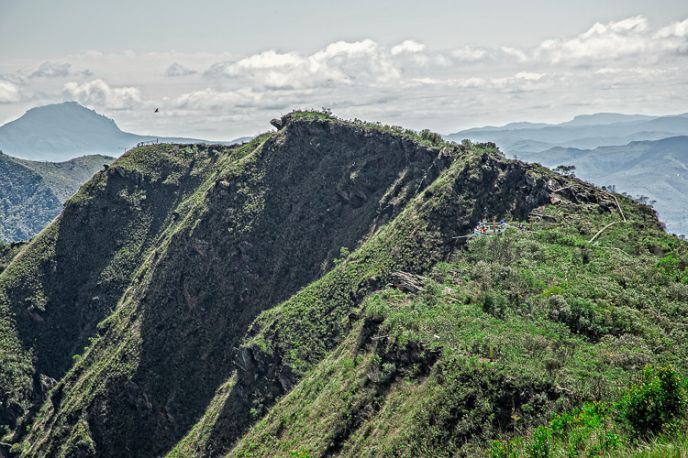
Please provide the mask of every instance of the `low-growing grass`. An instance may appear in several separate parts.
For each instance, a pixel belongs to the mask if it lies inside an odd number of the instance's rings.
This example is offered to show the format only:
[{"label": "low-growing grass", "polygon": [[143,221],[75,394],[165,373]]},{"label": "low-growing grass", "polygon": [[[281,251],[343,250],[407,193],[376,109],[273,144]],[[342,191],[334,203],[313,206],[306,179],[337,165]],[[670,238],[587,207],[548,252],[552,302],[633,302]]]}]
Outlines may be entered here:
[{"label": "low-growing grass", "polygon": [[[618,216],[571,204],[546,207],[544,215],[498,236],[476,238],[422,278],[423,290],[412,294],[390,286],[368,295],[361,306],[360,323],[376,323],[361,344],[361,328],[354,327],[346,340],[310,371],[306,371],[302,382],[257,423],[232,451],[229,456],[284,456],[305,449],[314,457],[336,453],[345,456],[541,456],[616,455],[661,456],[665,453],[685,453],[685,381],[678,375],[686,370],[687,343],[685,307],[688,289],[682,281],[685,265],[665,259],[686,259],[686,245],[650,223],[643,211],[633,211],[628,201],[622,201],[629,221],[612,227],[590,244],[591,236]],[[355,267],[358,253],[353,253],[338,268]],[[299,330],[291,330],[292,340]]]}]

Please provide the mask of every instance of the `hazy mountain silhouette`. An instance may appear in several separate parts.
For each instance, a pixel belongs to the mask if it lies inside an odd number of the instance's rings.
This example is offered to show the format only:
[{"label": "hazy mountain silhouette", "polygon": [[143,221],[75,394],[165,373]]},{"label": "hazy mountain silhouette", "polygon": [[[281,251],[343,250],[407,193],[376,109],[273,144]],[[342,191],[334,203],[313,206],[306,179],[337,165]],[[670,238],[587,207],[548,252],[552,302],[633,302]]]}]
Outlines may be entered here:
[{"label": "hazy mountain silhouette", "polygon": [[633,141],[654,140],[680,135],[688,135],[688,116],[682,115],[656,117],[641,115],[628,115],[612,113],[596,113],[598,114],[576,116],[573,120],[559,124],[514,123],[499,127],[483,127],[464,130],[447,136],[451,140],[459,141],[466,139],[483,142],[488,141],[496,143],[504,152],[514,154],[543,151],[556,146],[579,148],[595,148],[599,146],[623,145]]},{"label": "hazy mountain silhouette", "polygon": [[621,146],[607,146],[590,149],[567,148],[557,147],[539,152],[521,152],[519,158],[529,161],[538,162],[549,167],[565,164],[572,164],[576,166],[576,175],[599,185],[615,185],[618,192],[626,192],[634,196],[642,195],[656,201],[654,205],[669,231],[688,234],[688,190],[688,136],[677,136],[654,141],[640,141]]},{"label": "hazy mountain silhouette", "polygon": [[189,138],[175,138],[133,134],[120,130],[115,121],[81,105],[76,102],[66,102],[43,106],[30,109],[23,116],[0,127],[0,150],[7,154],[25,159],[38,160],[63,161],[86,154],[101,154],[119,156],[127,149],[142,141],[153,141],[157,139],[161,142],[188,143],[209,143],[204,140]]}]

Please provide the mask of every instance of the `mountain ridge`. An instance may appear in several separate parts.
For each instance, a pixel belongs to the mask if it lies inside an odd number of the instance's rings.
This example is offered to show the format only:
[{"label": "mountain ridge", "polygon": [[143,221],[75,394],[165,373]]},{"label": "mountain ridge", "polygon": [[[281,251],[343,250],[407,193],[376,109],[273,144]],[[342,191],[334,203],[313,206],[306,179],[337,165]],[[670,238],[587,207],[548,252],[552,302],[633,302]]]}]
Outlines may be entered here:
[{"label": "mountain ridge", "polygon": [[[488,455],[493,440],[532,431],[552,415],[591,400],[612,398],[616,389],[630,385],[645,364],[672,364],[684,371],[687,357],[684,271],[688,245],[663,231],[652,208],[535,164],[508,159],[492,144],[454,144],[429,131],[415,132],[363,121],[345,121],[322,112],[294,112],[272,121],[277,128],[243,145],[150,145],[134,148],[88,182],[68,202],[61,216],[15,255],[0,278],[0,380],[9,390],[0,391],[0,424],[13,456],[389,456]],[[508,221],[501,234],[474,236],[480,221]]]},{"label": "mountain ridge", "polygon": [[[476,141],[493,141],[508,154],[517,154],[525,150],[515,147],[521,142],[543,142],[543,147],[564,146],[586,148],[601,146],[610,146],[627,143],[634,140],[654,140],[679,135],[688,135],[688,117],[684,114],[663,116],[627,115],[612,113],[596,113],[598,114],[576,116],[573,120],[558,124],[541,124],[519,123],[524,127],[516,129],[509,128],[510,124],[500,127],[473,128],[446,135],[448,139],[459,141],[465,138]],[[530,150],[525,152],[538,152],[544,149]]]}]

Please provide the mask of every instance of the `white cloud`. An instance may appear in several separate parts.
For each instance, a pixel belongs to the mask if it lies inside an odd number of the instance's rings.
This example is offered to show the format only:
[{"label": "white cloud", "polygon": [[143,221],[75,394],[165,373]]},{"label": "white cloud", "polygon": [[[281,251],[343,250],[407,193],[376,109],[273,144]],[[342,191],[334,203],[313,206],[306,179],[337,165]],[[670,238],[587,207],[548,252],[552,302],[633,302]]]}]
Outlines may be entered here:
[{"label": "white cloud", "polygon": [[515,75],[515,78],[524,80],[529,81],[537,81],[541,79],[546,75],[542,73],[526,72],[520,72]]},{"label": "white cloud", "polygon": [[74,75],[89,76],[94,73],[90,70],[86,69],[79,72],[73,72],[71,69],[72,65],[68,62],[58,63],[47,61],[40,64],[38,68],[29,75],[30,78],[63,78]]},{"label": "white cloud", "polygon": [[47,61],[42,63],[30,76],[33,77],[41,77],[48,78],[65,77],[70,74],[70,70],[71,64],[67,63],[55,63]]},{"label": "white cloud", "polygon": [[221,76],[236,79],[243,79],[269,89],[301,89],[355,84],[359,82],[372,84],[391,80],[399,77],[399,71],[373,40],[363,40],[355,42],[338,41],[310,55],[305,56],[295,52],[282,53],[272,50],[249,56],[234,62],[225,62],[212,65],[205,74],[211,77]]},{"label": "white cloud", "polygon": [[640,53],[648,48],[647,25],[647,19],[640,16],[605,23],[595,23],[588,31],[570,39],[553,39],[542,42],[539,48],[540,53],[555,63],[572,59],[614,59]]},{"label": "white cloud", "polygon": [[124,110],[133,108],[141,103],[141,95],[139,89],[134,87],[121,87],[115,88],[111,87],[103,80],[97,79],[92,81],[83,83],[71,82],[65,84],[63,91],[63,97],[70,100],[76,100],[86,105],[99,107],[116,110]]},{"label": "white cloud", "polygon": [[655,35],[655,37],[660,38],[684,38],[688,37],[688,19],[678,22],[673,23],[660,29]]},{"label": "white cloud", "polygon": [[255,106],[261,99],[260,95],[249,89],[241,89],[234,91],[222,91],[206,88],[206,89],[189,92],[181,95],[174,100],[173,106],[177,108],[193,110],[230,110],[236,108],[245,108]]},{"label": "white cloud", "polygon": [[524,62],[528,60],[526,53],[522,51],[512,47],[502,46],[499,50],[506,56],[515,58],[518,62]]},{"label": "white cloud", "polygon": [[[458,44],[449,49],[433,48],[411,39],[386,44],[368,39],[335,42],[311,52],[288,49],[267,49],[254,54],[155,52],[100,53],[95,50],[56,58],[51,62],[0,62],[0,114],[8,119],[32,104],[52,103],[61,99],[76,99],[99,110],[124,110],[114,116],[131,130],[145,130],[162,133],[157,126],[164,126],[168,133],[205,137],[207,129],[216,133],[215,139],[228,135],[229,121],[240,123],[241,134],[265,127],[265,119],[294,108],[330,107],[343,116],[378,119],[414,127],[455,128],[459,122],[480,123],[479,116],[489,116],[539,117],[544,109],[573,112],[600,110],[657,111],[685,111],[688,98],[680,89],[688,85],[688,19],[655,25],[640,15],[608,22],[602,21],[569,36],[556,36],[530,47]],[[164,115],[142,117],[127,109],[139,106],[164,108]],[[100,79],[85,78],[82,68],[93,69]]]},{"label": "white cloud", "polygon": [[484,49],[480,48],[476,48],[469,46],[465,46],[461,48],[456,49],[451,52],[452,57],[459,61],[468,62],[474,62],[479,61],[485,59],[488,55],[488,51]]},{"label": "white cloud", "polygon": [[406,40],[392,47],[390,51],[392,56],[395,56],[401,54],[408,53],[412,54],[417,53],[424,51],[426,47],[424,44],[417,42],[413,40]]},{"label": "white cloud", "polygon": [[178,77],[191,75],[197,73],[195,70],[186,67],[176,62],[169,65],[165,71],[165,76],[172,77]]},{"label": "white cloud", "polygon": [[688,19],[671,24],[660,29],[654,36],[655,39],[660,41],[662,49],[673,52],[677,52],[683,54],[688,54]]},{"label": "white cloud", "polygon": [[534,56],[556,63],[574,62],[589,62],[615,60],[626,58],[637,58],[644,59],[649,62],[654,62],[667,56],[666,52],[688,53],[688,19],[665,26],[653,33],[646,18],[642,16],[634,16],[622,20],[605,23],[596,23],[587,31],[577,36],[570,38],[560,38],[544,40],[534,52]]},{"label": "white cloud", "polygon": [[14,84],[8,81],[4,81],[0,80],[0,103],[9,103],[18,102],[21,98],[20,93],[18,87]]}]

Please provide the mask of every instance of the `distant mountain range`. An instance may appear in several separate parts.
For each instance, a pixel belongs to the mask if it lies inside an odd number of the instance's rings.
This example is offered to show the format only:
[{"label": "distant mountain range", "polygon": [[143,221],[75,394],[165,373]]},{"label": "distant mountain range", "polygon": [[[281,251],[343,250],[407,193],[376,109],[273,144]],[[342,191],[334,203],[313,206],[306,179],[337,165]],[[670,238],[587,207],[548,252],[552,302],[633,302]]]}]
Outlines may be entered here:
[{"label": "distant mountain range", "polygon": [[519,158],[532,162],[538,162],[550,168],[565,164],[576,165],[576,175],[584,179],[599,185],[615,185],[618,192],[626,192],[634,196],[646,196],[651,201],[655,201],[654,206],[670,232],[688,234],[688,166],[688,136],[678,136],[659,140],[632,142],[623,146],[604,146],[593,149],[582,149],[558,147],[535,153],[520,152]]},{"label": "distant mountain range", "polygon": [[[115,121],[102,115],[75,102],[62,103],[32,108],[19,118],[0,127],[0,151],[16,157],[34,160],[64,161],[79,156],[94,154],[102,154],[110,156],[119,156],[126,150],[141,142],[158,141],[165,143],[219,143],[193,138],[161,137],[134,134],[120,130]],[[238,139],[228,142],[222,142],[228,144],[235,143],[245,139]]]},{"label": "distant mountain range", "polygon": [[577,116],[573,120],[559,124],[548,124],[520,122],[498,127],[490,126],[465,130],[446,136],[458,142],[465,138],[475,141],[496,143],[507,155],[553,167],[564,164],[576,166],[576,175],[599,185],[616,185],[616,191],[629,193],[633,196],[648,196],[671,232],[688,234],[688,162],[688,114],[657,117],[642,115],[628,115],[612,113],[599,113],[590,115]]},{"label": "distant mountain range", "polygon": [[65,201],[99,169],[113,161],[112,157],[97,155],[86,156],[59,163],[29,161],[16,158],[0,153],[0,240],[9,241],[19,241],[29,239],[50,223],[60,212]]},{"label": "distant mountain range", "polygon": [[688,114],[656,117],[641,115],[628,115],[612,113],[597,113],[597,114],[577,116],[573,120],[559,124],[528,123],[524,122],[514,123],[499,127],[492,126],[468,129],[447,135],[449,139],[456,141],[467,139],[483,142],[490,141],[495,143],[505,152],[511,154],[542,151],[557,146],[576,148],[594,148],[602,146],[624,145],[634,141],[655,140],[675,136],[688,135]]}]

